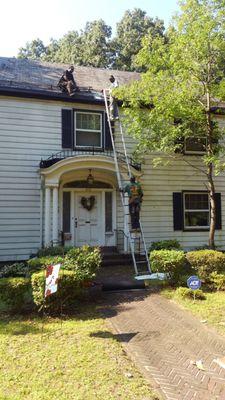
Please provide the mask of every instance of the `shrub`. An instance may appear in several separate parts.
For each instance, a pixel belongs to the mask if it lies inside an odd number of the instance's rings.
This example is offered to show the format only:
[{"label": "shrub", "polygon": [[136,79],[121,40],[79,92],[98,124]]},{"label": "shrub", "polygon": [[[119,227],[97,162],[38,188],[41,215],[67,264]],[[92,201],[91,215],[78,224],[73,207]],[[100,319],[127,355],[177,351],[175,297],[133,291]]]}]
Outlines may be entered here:
[{"label": "shrub", "polygon": [[92,248],[86,245],[80,248],[74,248],[69,251],[65,257],[63,264],[63,268],[73,271],[78,281],[84,281],[92,279],[95,276],[96,272],[100,265],[101,261],[101,256],[99,248]]},{"label": "shrub", "polygon": [[31,259],[27,261],[27,262],[29,269],[30,272],[34,272],[46,268],[46,266],[59,263],[62,263],[64,259],[62,256],[45,256],[47,257],[33,258]]},{"label": "shrub", "polygon": [[22,277],[28,277],[29,273],[29,272],[27,264],[23,263],[15,263],[11,264],[5,265],[1,268],[0,273],[0,278],[7,277],[17,277],[21,276]]},{"label": "shrub", "polygon": [[0,300],[4,303],[12,310],[19,311],[24,309],[30,303],[32,298],[31,293],[31,288],[30,279],[21,277],[17,277],[11,278],[4,278],[0,279]]},{"label": "shrub", "polygon": [[150,261],[153,273],[154,272],[163,272],[170,273],[172,280],[176,282],[177,281],[179,276],[185,273],[185,255],[183,251],[173,250],[155,250],[150,253]]},{"label": "shrub", "polygon": [[42,257],[51,256],[55,256],[59,255],[64,256],[69,250],[73,248],[72,246],[54,246],[50,246],[38,250],[37,255],[38,258]]},{"label": "shrub", "polygon": [[40,266],[44,267],[50,264],[62,263],[62,266],[59,274],[58,285],[58,291],[52,295],[48,296],[44,303],[45,276],[45,270],[33,274],[31,280],[32,282],[33,296],[35,304],[39,307],[44,304],[45,308],[51,311],[53,310],[59,312],[62,304],[64,310],[73,303],[75,299],[77,299],[82,292],[82,288],[89,285],[85,285],[95,276],[97,270],[100,266],[101,258],[100,252],[98,248],[92,248],[88,246],[84,246],[81,248],[71,248],[64,258],[59,256],[55,257],[45,257],[34,259],[31,263],[33,268],[40,268]]},{"label": "shrub", "polygon": [[180,287],[178,288],[177,288],[175,292],[175,296],[181,298],[193,299],[195,298],[199,300],[204,300],[206,297],[202,290],[201,289],[193,290],[188,288]]},{"label": "shrub", "polygon": [[152,242],[151,246],[149,250],[151,251],[156,250],[161,250],[165,249],[169,250],[176,249],[181,249],[181,245],[180,244],[176,239],[171,239],[173,240],[164,240],[160,241]]},{"label": "shrub", "polygon": [[205,282],[209,282],[210,280],[209,276],[213,272],[218,272],[216,273],[224,272],[225,270],[225,255],[221,252],[213,250],[197,250],[199,251],[194,251],[186,253],[186,258],[189,263],[191,266],[196,272],[201,280]]},{"label": "shrub", "polygon": [[225,290],[225,274],[219,274],[216,272],[212,272],[209,277],[209,279],[213,286],[216,290]]},{"label": "shrub", "polygon": [[43,271],[36,273],[32,275],[31,279],[33,294],[33,299],[35,304],[39,307],[44,305],[45,309],[51,311],[60,312],[62,305],[64,310],[72,304],[74,303],[75,299],[77,299],[81,293],[80,283],[77,280],[75,275],[73,271],[60,270],[59,274],[58,283],[58,288],[57,292],[47,297],[44,302],[45,280],[45,272]]},{"label": "shrub", "polygon": [[187,283],[188,277],[189,279],[192,274],[192,272],[190,272],[187,274],[188,273],[180,275],[177,280],[177,286],[180,286],[187,287]]}]

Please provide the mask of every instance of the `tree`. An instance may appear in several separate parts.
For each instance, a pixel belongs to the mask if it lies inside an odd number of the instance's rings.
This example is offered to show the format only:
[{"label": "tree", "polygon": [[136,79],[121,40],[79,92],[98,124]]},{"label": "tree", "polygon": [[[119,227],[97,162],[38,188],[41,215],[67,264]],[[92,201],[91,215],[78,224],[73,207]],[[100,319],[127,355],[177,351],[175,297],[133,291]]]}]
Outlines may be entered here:
[{"label": "tree", "polygon": [[156,35],[163,36],[164,27],[163,21],[157,18],[154,20],[146,15],[146,12],[138,8],[137,8],[132,11],[128,10],[125,13],[121,21],[117,25],[117,32],[116,37],[112,41],[111,46],[114,54],[114,58],[112,64],[112,68],[117,68],[123,70],[132,70],[136,70],[135,57],[141,48],[141,42],[144,37],[148,34],[153,39]]},{"label": "tree", "polygon": [[87,22],[84,30],[80,32],[76,31],[70,31],[60,39],[57,41],[52,38],[49,45],[45,47],[43,43],[40,39],[37,39],[27,43],[25,48],[20,48],[18,56],[20,58],[25,58],[40,59],[45,61],[65,63],[105,68],[110,64],[110,47],[109,40],[111,36],[111,27],[106,25],[103,20],[97,20],[99,21]]},{"label": "tree", "polygon": [[[214,119],[214,113],[221,101],[225,99],[225,78],[224,71],[225,49],[225,12],[224,1],[210,0],[185,0],[180,2],[181,11],[169,30],[167,43],[162,37],[158,36],[153,41],[147,37],[142,40],[143,47],[136,60],[147,68],[140,81],[135,83],[129,88],[120,89],[120,95],[125,101],[129,101],[129,106],[126,110],[128,127],[137,139],[139,151],[156,152],[175,158],[175,152],[181,150],[181,140],[192,137],[198,140],[201,136],[206,139],[205,154],[202,158],[202,166],[200,170],[204,175],[209,197],[211,212],[210,220],[209,243],[210,248],[215,248],[214,238],[216,217],[215,194],[215,174],[219,174],[225,166],[223,157],[225,149],[222,139],[224,131]],[[164,156],[157,160],[163,162]],[[148,51],[151,42],[151,53]]]},{"label": "tree", "polygon": [[42,57],[46,52],[46,48],[44,45],[43,41],[38,38],[30,42],[27,42],[25,47],[24,48],[22,47],[19,49],[18,58],[28,58],[36,60],[42,58]]},{"label": "tree", "polygon": [[57,43],[57,48],[55,52],[53,47],[52,51],[48,45],[47,50],[48,51],[49,49],[49,57],[48,61],[55,62],[73,64],[82,65],[82,55],[83,51],[82,46],[82,41],[80,35],[77,31],[70,31],[60,39]]},{"label": "tree", "polygon": [[102,19],[100,20],[87,23],[84,30],[81,34],[82,46],[82,65],[105,68],[109,65],[110,53],[110,48],[109,41],[112,32],[111,27],[106,25]]},{"label": "tree", "polygon": [[[79,32],[74,30],[70,31],[58,40],[52,39],[46,47],[40,39],[36,39],[31,42],[27,42],[25,47],[19,49],[18,57],[23,58],[40,59],[44,61],[66,63],[104,68],[112,68],[128,70],[135,70],[137,66],[135,63],[135,57],[141,48],[141,39],[148,33],[152,40],[157,34],[163,36],[164,27],[163,22],[157,18],[154,20],[146,15],[146,12],[139,9],[135,9],[132,11],[126,11],[123,18],[117,25],[117,36],[113,39],[111,38],[112,30],[102,19],[86,23],[85,29]],[[138,65],[139,70],[143,70],[142,66]]]},{"label": "tree", "polygon": [[49,45],[45,47],[45,52],[41,55],[41,59],[44,61],[51,62],[56,62],[56,61],[55,57],[59,49],[59,42],[56,40],[52,38],[51,37]]}]

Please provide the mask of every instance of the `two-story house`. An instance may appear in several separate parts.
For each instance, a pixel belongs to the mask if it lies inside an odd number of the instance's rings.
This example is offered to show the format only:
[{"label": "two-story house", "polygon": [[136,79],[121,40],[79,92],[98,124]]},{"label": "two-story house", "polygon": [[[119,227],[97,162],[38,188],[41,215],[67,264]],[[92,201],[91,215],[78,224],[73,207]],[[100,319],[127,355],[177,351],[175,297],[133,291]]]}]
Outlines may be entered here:
[{"label": "two-story house", "polygon": [[[13,58],[0,58],[0,261],[27,259],[42,246],[55,245],[62,240],[68,245],[80,246],[84,244],[103,246],[115,246],[124,241],[124,217],[119,193],[111,140],[106,114],[102,89],[109,87],[109,76],[113,74],[121,86],[139,78],[139,73],[115,71],[85,67],[75,67],[74,76],[78,89],[72,97],[61,92],[57,86],[58,80],[67,66]],[[170,165],[153,168],[151,155],[146,156],[141,168],[132,159],[132,151],[135,145],[134,140],[127,136],[126,141],[132,174],[140,180],[144,193],[141,216],[147,247],[155,240],[178,238],[184,248],[192,248],[206,244],[208,239],[210,208],[204,180],[198,169],[194,169],[190,164],[201,163],[202,145],[189,140],[185,145],[185,155],[176,154]],[[217,203],[217,221],[216,242],[219,247],[224,248],[225,231],[222,226],[222,220],[225,185],[224,174],[216,177]],[[116,148],[121,169],[125,175],[126,171],[117,123],[113,127]],[[184,157],[191,158],[191,163],[185,162]]]}]

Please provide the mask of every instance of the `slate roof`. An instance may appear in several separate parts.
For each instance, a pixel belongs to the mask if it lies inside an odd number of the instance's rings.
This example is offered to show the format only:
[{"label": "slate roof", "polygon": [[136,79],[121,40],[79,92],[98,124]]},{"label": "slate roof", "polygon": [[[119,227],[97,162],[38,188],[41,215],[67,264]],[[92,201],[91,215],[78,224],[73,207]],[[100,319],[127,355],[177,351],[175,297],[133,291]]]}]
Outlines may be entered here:
[{"label": "slate roof", "polygon": [[[12,58],[0,57],[0,93],[5,94],[8,90],[11,94],[18,92],[35,93],[48,94],[48,97],[65,97],[65,94],[62,94],[57,85],[60,78],[63,73],[69,66],[68,64],[62,64],[42,62],[33,60]],[[78,66],[74,65],[74,77],[77,85],[80,89],[80,95],[81,95],[88,91],[94,93],[99,93],[104,88],[109,88],[109,77],[112,73],[118,81],[120,85],[126,84],[134,80],[138,80],[140,76],[138,73],[89,67]]]}]

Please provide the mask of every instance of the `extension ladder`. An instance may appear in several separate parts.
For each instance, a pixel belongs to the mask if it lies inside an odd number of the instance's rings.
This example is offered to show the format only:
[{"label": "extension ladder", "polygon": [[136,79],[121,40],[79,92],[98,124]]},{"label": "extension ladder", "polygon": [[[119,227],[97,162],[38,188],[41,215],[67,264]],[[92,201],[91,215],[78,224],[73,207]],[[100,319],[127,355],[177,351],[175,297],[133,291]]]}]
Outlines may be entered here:
[{"label": "extension ladder", "polygon": [[[140,232],[131,232],[131,224],[129,220],[129,206],[123,191],[126,183],[120,170],[114,139],[110,117],[110,112],[107,93],[109,90],[103,90],[104,96],[105,106],[108,123],[112,144],[114,160],[116,172],[117,180],[120,193],[124,216],[125,222],[125,226],[132,257],[133,264],[135,272],[135,279],[139,280],[158,279],[165,279],[165,274],[161,273],[152,273],[145,241],[142,225],[140,220]],[[126,166],[129,179],[130,179],[132,175],[128,158],[125,140],[124,137],[121,119],[118,117],[119,128]]]}]

